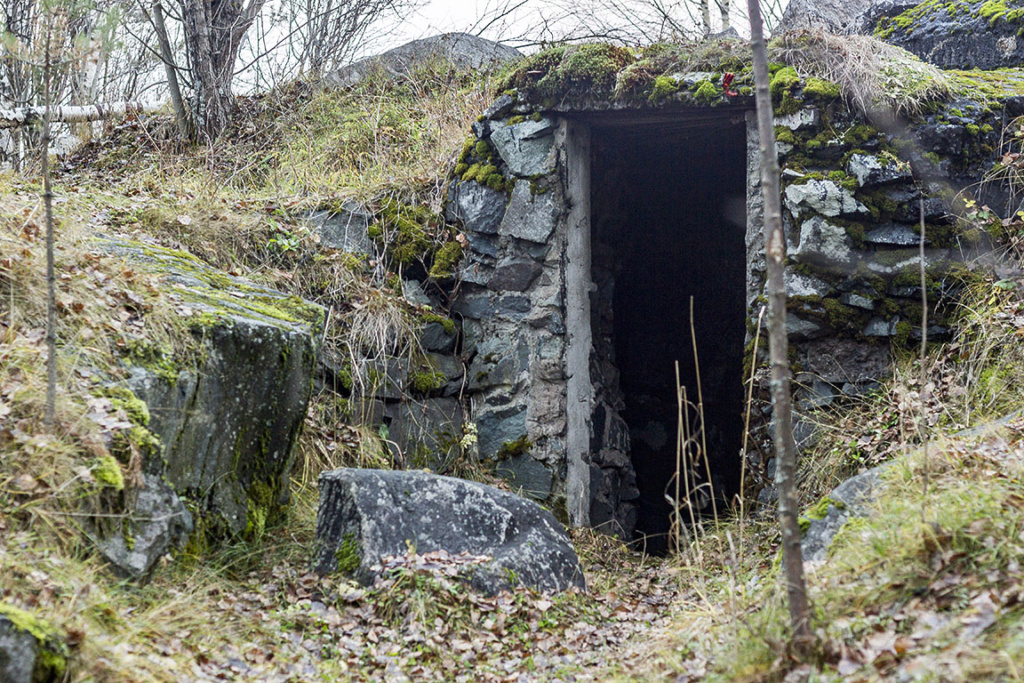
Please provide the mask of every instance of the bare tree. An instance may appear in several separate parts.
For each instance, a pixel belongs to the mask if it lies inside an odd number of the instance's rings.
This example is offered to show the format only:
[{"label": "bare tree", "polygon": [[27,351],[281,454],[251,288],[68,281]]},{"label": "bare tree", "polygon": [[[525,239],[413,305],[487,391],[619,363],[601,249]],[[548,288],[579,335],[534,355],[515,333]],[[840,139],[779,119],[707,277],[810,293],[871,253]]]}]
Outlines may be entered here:
[{"label": "bare tree", "polygon": [[771,383],[776,459],[776,484],[779,502],[778,511],[783,541],[783,564],[794,643],[799,651],[810,638],[809,611],[804,574],[795,484],[795,469],[796,451],[793,433],[787,334],[786,329],[786,291],[784,277],[786,246],[781,217],[780,175],[776,150],[766,50],[758,0],[748,0],[751,33],[760,152],[762,193],[764,204],[769,313],[768,322],[771,371]]},{"label": "bare tree", "polygon": [[238,53],[246,34],[267,0],[179,0],[186,52],[192,79],[192,110],[197,131],[210,140],[216,139],[226,130],[231,120],[235,104],[232,86]]}]

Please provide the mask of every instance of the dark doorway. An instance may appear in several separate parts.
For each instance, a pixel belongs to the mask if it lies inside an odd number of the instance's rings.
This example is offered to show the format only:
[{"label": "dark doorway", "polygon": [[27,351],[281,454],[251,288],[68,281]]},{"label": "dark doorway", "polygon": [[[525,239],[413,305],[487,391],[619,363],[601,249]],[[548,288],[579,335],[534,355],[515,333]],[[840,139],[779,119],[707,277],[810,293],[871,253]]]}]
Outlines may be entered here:
[{"label": "dark doorway", "polygon": [[649,553],[666,551],[672,509],[664,497],[675,470],[678,415],[675,364],[679,362],[680,380],[694,404],[698,395],[690,317],[690,297],[703,392],[704,426],[713,485],[718,498],[725,501],[738,490],[743,407],[742,358],[746,329],[745,270],[746,129],[741,115],[701,112],[700,118],[638,123],[621,117],[593,122],[591,217],[594,279],[599,289],[592,309],[596,363],[605,368],[596,375],[611,386],[596,388],[606,403],[618,410],[628,426],[632,461],[640,494],[636,532]]}]

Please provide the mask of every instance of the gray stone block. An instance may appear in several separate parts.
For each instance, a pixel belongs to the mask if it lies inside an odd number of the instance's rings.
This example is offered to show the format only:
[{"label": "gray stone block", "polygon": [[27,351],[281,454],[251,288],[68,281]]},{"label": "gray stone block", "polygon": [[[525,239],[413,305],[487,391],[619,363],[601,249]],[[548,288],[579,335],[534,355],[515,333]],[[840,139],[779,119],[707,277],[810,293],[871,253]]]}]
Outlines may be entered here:
[{"label": "gray stone block", "polygon": [[480,455],[485,458],[495,457],[503,444],[512,443],[527,435],[526,422],[526,416],[527,406],[522,404],[495,408],[486,408],[478,413],[475,417],[478,433],[478,443]]},{"label": "gray stone block", "polygon": [[514,187],[508,208],[500,227],[500,233],[535,243],[545,243],[555,229],[561,210],[558,199],[558,193],[553,190],[542,194],[532,194],[529,181],[518,181]]},{"label": "gray stone block", "polygon": [[539,121],[528,120],[517,124],[500,127],[492,126],[491,142],[511,173],[521,177],[528,177],[550,172],[554,165],[554,157],[553,153],[555,124],[549,119],[543,118]]},{"label": "gray stone block", "polygon": [[508,195],[501,191],[491,189],[474,181],[460,181],[455,186],[453,192],[453,200],[449,207],[453,219],[461,221],[466,231],[487,234],[496,234],[502,221],[508,201]]},{"label": "gray stone block", "polygon": [[869,212],[866,206],[854,198],[853,193],[847,189],[830,180],[819,180],[813,179],[805,183],[786,186],[784,194],[786,205],[793,215],[797,215],[802,208],[808,208],[826,217],[835,217],[843,215],[864,214]]}]

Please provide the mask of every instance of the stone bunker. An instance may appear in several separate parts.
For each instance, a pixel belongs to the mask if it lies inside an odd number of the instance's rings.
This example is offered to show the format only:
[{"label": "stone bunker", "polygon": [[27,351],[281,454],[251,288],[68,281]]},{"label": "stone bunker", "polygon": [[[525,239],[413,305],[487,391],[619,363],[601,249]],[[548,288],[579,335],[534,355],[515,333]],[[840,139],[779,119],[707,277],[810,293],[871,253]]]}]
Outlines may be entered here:
[{"label": "stone bunker", "polygon": [[[714,60],[676,70],[664,54],[653,55],[659,68],[645,68],[647,57],[602,44],[553,49],[528,58],[505,81],[509,89],[480,117],[456,167],[446,216],[467,239],[452,311],[462,324],[462,357],[467,360],[467,415],[476,426],[479,457],[496,461],[497,472],[576,526],[594,526],[628,539],[644,538],[649,551],[667,547],[680,429],[679,391],[693,404],[681,414],[703,448],[686,450],[695,477],[720,505],[739,491],[746,391],[753,360],[754,380],[747,478],[771,494],[771,444],[765,345],[754,355],[752,339],[764,297],[762,210],[750,71],[734,57],[744,49],[739,41],[723,41]],[[999,153],[1001,130],[1022,108],[1017,81],[972,91],[971,72],[960,72],[963,86],[895,129],[882,130],[843,99],[838,86],[775,63],[772,78],[790,260],[787,275],[792,366],[797,382],[798,442],[812,433],[800,413],[871,390],[886,373],[893,350],[920,340],[920,206],[924,207],[930,339],[948,337],[944,314],[968,264],[992,249],[991,235],[956,218],[968,198],[990,205],[996,217],[987,225],[998,234],[998,217],[1017,210],[998,183],[978,184]],[[693,407],[702,400],[703,430]]]}]

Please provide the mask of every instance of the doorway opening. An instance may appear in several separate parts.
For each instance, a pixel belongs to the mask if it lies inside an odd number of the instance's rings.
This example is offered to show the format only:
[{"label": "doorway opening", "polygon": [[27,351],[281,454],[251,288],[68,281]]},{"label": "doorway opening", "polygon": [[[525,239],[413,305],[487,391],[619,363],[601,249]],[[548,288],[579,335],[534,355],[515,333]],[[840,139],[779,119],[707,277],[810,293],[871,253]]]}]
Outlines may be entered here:
[{"label": "doorway opening", "polygon": [[[679,413],[676,374],[694,406],[702,395],[703,433],[710,473],[700,475],[713,486],[720,511],[739,487],[743,400],[742,363],[746,330],[746,210],[747,154],[746,125],[742,113],[702,112],[654,122],[623,114],[592,121],[590,221],[592,252],[592,277],[598,288],[590,304],[595,357],[592,361],[596,400],[622,417],[629,433],[629,455],[636,478],[636,533],[647,552],[667,552],[673,506],[665,498],[674,488]],[[694,343],[701,381],[699,389]]]}]

